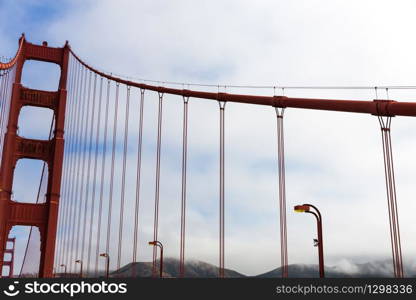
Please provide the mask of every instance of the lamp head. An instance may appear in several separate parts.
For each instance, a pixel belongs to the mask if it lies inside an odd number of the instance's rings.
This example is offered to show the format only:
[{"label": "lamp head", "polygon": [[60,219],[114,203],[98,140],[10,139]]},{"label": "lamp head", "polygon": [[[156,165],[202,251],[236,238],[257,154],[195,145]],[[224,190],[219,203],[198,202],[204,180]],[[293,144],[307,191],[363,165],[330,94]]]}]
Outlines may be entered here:
[{"label": "lamp head", "polygon": [[75,263],[81,263],[81,260],[76,260]]},{"label": "lamp head", "polygon": [[149,241],[148,244],[151,245],[156,245],[156,241]]},{"label": "lamp head", "polygon": [[100,256],[103,257],[108,257],[107,253],[101,253]]},{"label": "lamp head", "polygon": [[304,205],[298,205],[294,206],[294,211],[297,212],[308,212],[310,210],[310,206],[308,205],[302,204]]}]

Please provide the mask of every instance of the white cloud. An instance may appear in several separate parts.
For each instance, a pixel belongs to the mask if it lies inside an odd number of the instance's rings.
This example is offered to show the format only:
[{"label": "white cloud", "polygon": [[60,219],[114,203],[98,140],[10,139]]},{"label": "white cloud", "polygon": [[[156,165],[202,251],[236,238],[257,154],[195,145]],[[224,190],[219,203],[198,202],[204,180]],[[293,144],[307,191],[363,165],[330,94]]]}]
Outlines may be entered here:
[{"label": "white cloud", "polygon": [[[75,52],[89,63],[101,69],[134,77],[187,82],[301,85],[357,85],[412,84],[416,68],[414,58],[416,44],[410,37],[416,24],[412,14],[415,4],[411,1],[393,2],[385,1],[225,1],[76,1],[62,18],[52,20],[47,28],[38,29],[51,44],[60,45],[69,40]],[[288,109],[285,114],[289,255],[290,263],[316,263],[316,252],[311,243],[315,233],[314,219],[292,213],[292,206],[301,202],[317,203],[324,216],[325,252],[328,263],[336,263],[341,258],[372,257],[388,257],[390,252],[381,142],[377,119],[373,116]],[[275,118],[273,108],[228,104],[226,110],[227,151],[226,230],[226,266],[248,274],[263,273],[279,265],[279,245]],[[218,150],[218,107],[216,103],[191,98],[189,149],[190,160],[187,253],[191,258],[217,263],[218,204],[217,194]],[[165,100],[162,173],[161,215],[160,236],[166,245],[167,255],[178,256],[180,188],[181,129],[182,103],[179,97],[167,96]],[[409,263],[416,249],[412,240],[415,235],[412,216],[414,187],[413,130],[415,121],[411,118],[394,118],[392,131],[404,260]],[[144,244],[152,231],[156,96],[146,92],[145,136],[148,146],[143,172],[144,176],[141,224],[141,259],[150,259],[150,248]],[[288,96],[370,100],[375,97],[373,91],[286,90]],[[390,97],[399,100],[414,101],[413,91],[390,91]],[[273,90],[248,90],[227,88],[227,92],[273,94]],[[132,177],[136,151],[132,147],[128,164]],[[137,95],[132,101],[133,118],[137,117]],[[129,178],[129,205],[134,186],[133,177]],[[132,125],[131,138],[137,137],[137,126]]]}]

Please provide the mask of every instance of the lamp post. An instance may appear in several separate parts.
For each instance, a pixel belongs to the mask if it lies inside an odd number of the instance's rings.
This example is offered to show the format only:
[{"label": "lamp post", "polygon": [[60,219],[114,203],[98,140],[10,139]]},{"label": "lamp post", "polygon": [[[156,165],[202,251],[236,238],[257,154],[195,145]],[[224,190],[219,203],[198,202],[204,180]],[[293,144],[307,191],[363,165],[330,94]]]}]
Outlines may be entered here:
[{"label": "lamp post", "polygon": [[304,204],[302,205],[296,205],[294,208],[295,212],[303,212],[312,214],[316,217],[317,223],[318,238],[319,239],[315,240],[315,244],[318,248],[319,266],[319,270],[320,278],[325,278],[324,267],[323,242],[322,231],[322,218],[319,210],[314,206],[310,204]]},{"label": "lamp post", "polygon": [[106,253],[102,253],[101,252],[100,257],[102,257],[106,258],[106,278],[109,278],[109,270],[110,258],[108,254]]},{"label": "lamp post", "polygon": [[163,244],[159,241],[151,241],[147,244],[154,246],[158,246],[160,249],[160,278],[164,277],[163,276]]},{"label": "lamp post", "polygon": [[65,264],[61,264],[60,267],[64,267],[64,277],[67,277],[67,266]]},{"label": "lamp post", "polygon": [[84,277],[83,276],[83,261],[81,260],[76,260],[75,263],[79,263],[80,265],[80,278]]}]

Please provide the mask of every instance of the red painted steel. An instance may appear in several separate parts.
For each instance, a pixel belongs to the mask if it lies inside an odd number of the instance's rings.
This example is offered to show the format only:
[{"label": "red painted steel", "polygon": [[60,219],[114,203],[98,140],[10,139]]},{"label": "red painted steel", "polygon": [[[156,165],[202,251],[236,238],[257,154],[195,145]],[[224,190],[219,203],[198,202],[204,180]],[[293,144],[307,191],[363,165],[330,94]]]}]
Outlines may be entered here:
[{"label": "red painted steel", "polygon": [[22,51],[23,45],[25,39],[23,34],[22,36],[19,40],[19,47],[16,53],[14,58],[9,61],[10,62],[4,63],[0,62],[0,70],[5,70],[9,69],[14,66],[17,62],[18,58],[19,58]]},{"label": "red painted steel", "polygon": [[8,238],[7,241],[7,243],[11,243],[12,244],[11,248],[6,248],[4,252],[6,254],[10,254],[10,260],[6,261],[4,261],[3,265],[9,267],[8,270],[7,274],[3,274],[2,277],[5,278],[11,278],[13,277],[14,267],[15,248],[15,238]]},{"label": "red painted steel", "polygon": [[[66,104],[66,87],[69,52],[68,44],[61,48],[48,47],[46,42],[41,46],[28,43],[23,35],[19,42],[19,50],[12,62],[16,65],[16,75],[12,90],[10,109],[0,172],[0,269],[5,265],[4,258],[6,243],[9,232],[13,226],[18,225],[37,226],[41,234],[41,253],[39,273],[39,277],[53,277],[53,268],[61,179],[64,144],[64,124]],[[46,202],[42,204],[22,203],[11,200],[14,170],[17,160],[22,158],[40,159],[48,163],[49,173]],[[52,139],[48,141],[28,139],[17,136],[18,119],[21,108],[26,105],[51,108],[55,115],[55,130]],[[21,80],[23,65],[26,60],[34,60],[55,63],[61,67],[61,75],[57,92],[49,92],[29,89],[22,86]],[[6,67],[0,64],[0,68]]]},{"label": "red painted steel", "polygon": [[312,98],[297,98],[282,96],[262,96],[235,94],[194,91],[186,89],[177,89],[150,85],[122,79],[99,71],[90,66],[84,62],[70,49],[71,53],[82,65],[101,76],[119,83],[142,89],[154,91],[161,93],[178,95],[188,97],[199,98],[227,102],[234,102],[250,104],[265,105],[276,107],[286,107],[306,109],[323,110],[346,112],[361,113],[384,116],[416,116],[416,103],[412,102],[400,102],[392,100],[377,100],[369,101],[347,100],[320,99]]}]

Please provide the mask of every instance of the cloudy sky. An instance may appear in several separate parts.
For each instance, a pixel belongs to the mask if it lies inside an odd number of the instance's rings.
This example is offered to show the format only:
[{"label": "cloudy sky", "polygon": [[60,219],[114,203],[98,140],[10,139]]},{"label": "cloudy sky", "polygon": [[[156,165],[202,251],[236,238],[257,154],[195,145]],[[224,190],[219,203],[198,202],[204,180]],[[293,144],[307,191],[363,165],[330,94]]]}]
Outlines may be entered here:
[{"label": "cloudy sky", "polygon": [[[416,74],[416,43],[412,38],[416,22],[413,13],[416,8],[414,1],[331,1],[327,0],[287,1],[108,1],[22,1],[0,0],[0,55],[14,56],[18,38],[23,31],[30,42],[39,43],[45,40],[52,46],[62,46],[68,39],[73,50],[87,62],[101,70],[130,77],[182,82],[230,85],[235,84],[290,86],[348,86],[413,85]],[[315,222],[311,216],[292,213],[293,205],[310,202],[319,207],[323,215],[325,256],[327,265],[348,266],[353,263],[387,259],[391,256],[381,140],[378,121],[374,116],[357,114],[286,109],[285,116],[286,173],[289,263],[317,263],[317,254],[312,242],[315,235]],[[266,272],[280,265],[275,114],[273,108],[238,104],[226,104],[226,267],[250,275]],[[188,223],[186,257],[218,264],[218,103],[191,98],[190,109]],[[159,239],[163,241],[168,256],[179,257],[179,235],[182,102],[181,97],[167,96],[165,101]],[[413,118],[393,118],[392,134],[403,256],[405,266],[413,266],[416,249],[414,219],[416,161],[412,158],[416,145],[413,134],[416,123]],[[157,96],[149,92],[146,98],[145,117],[145,140],[142,191],[139,260],[150,260],[152,251],[146,244],[152,233]],[[23,83],[29,87],[56,90],[59,69],[55,66],[29,61],[25,66]],[[44,138],[49,127],[50,112],[29,109],[23,112],[19,131],[22,136]],[[286,89],[286,96],[295,96],[363,100],[375,99],[374,90],[306,90]],[[26,169],[18,165],[14,188],[14,198],[30,202],[29,182],[36,191],[36,179],[42,164],[26,161]],[[135,165],[136,153],[138,94],[134,91],[129,142],[128,166]],[[390,90],[390,98],[400,101],[415,101],[415,91]],[[273,95],[273,89],[248,89],[226,88],[229,93]],[[127,206],[134,202],[134,170],[131,166],[128,170]],[[128,262],[132,242],[127,239],[123,247],[124,262]],[[126,235],[131,223],[126,221]],[[379,97],[385,97],[384,91],[379,91]]]}]

